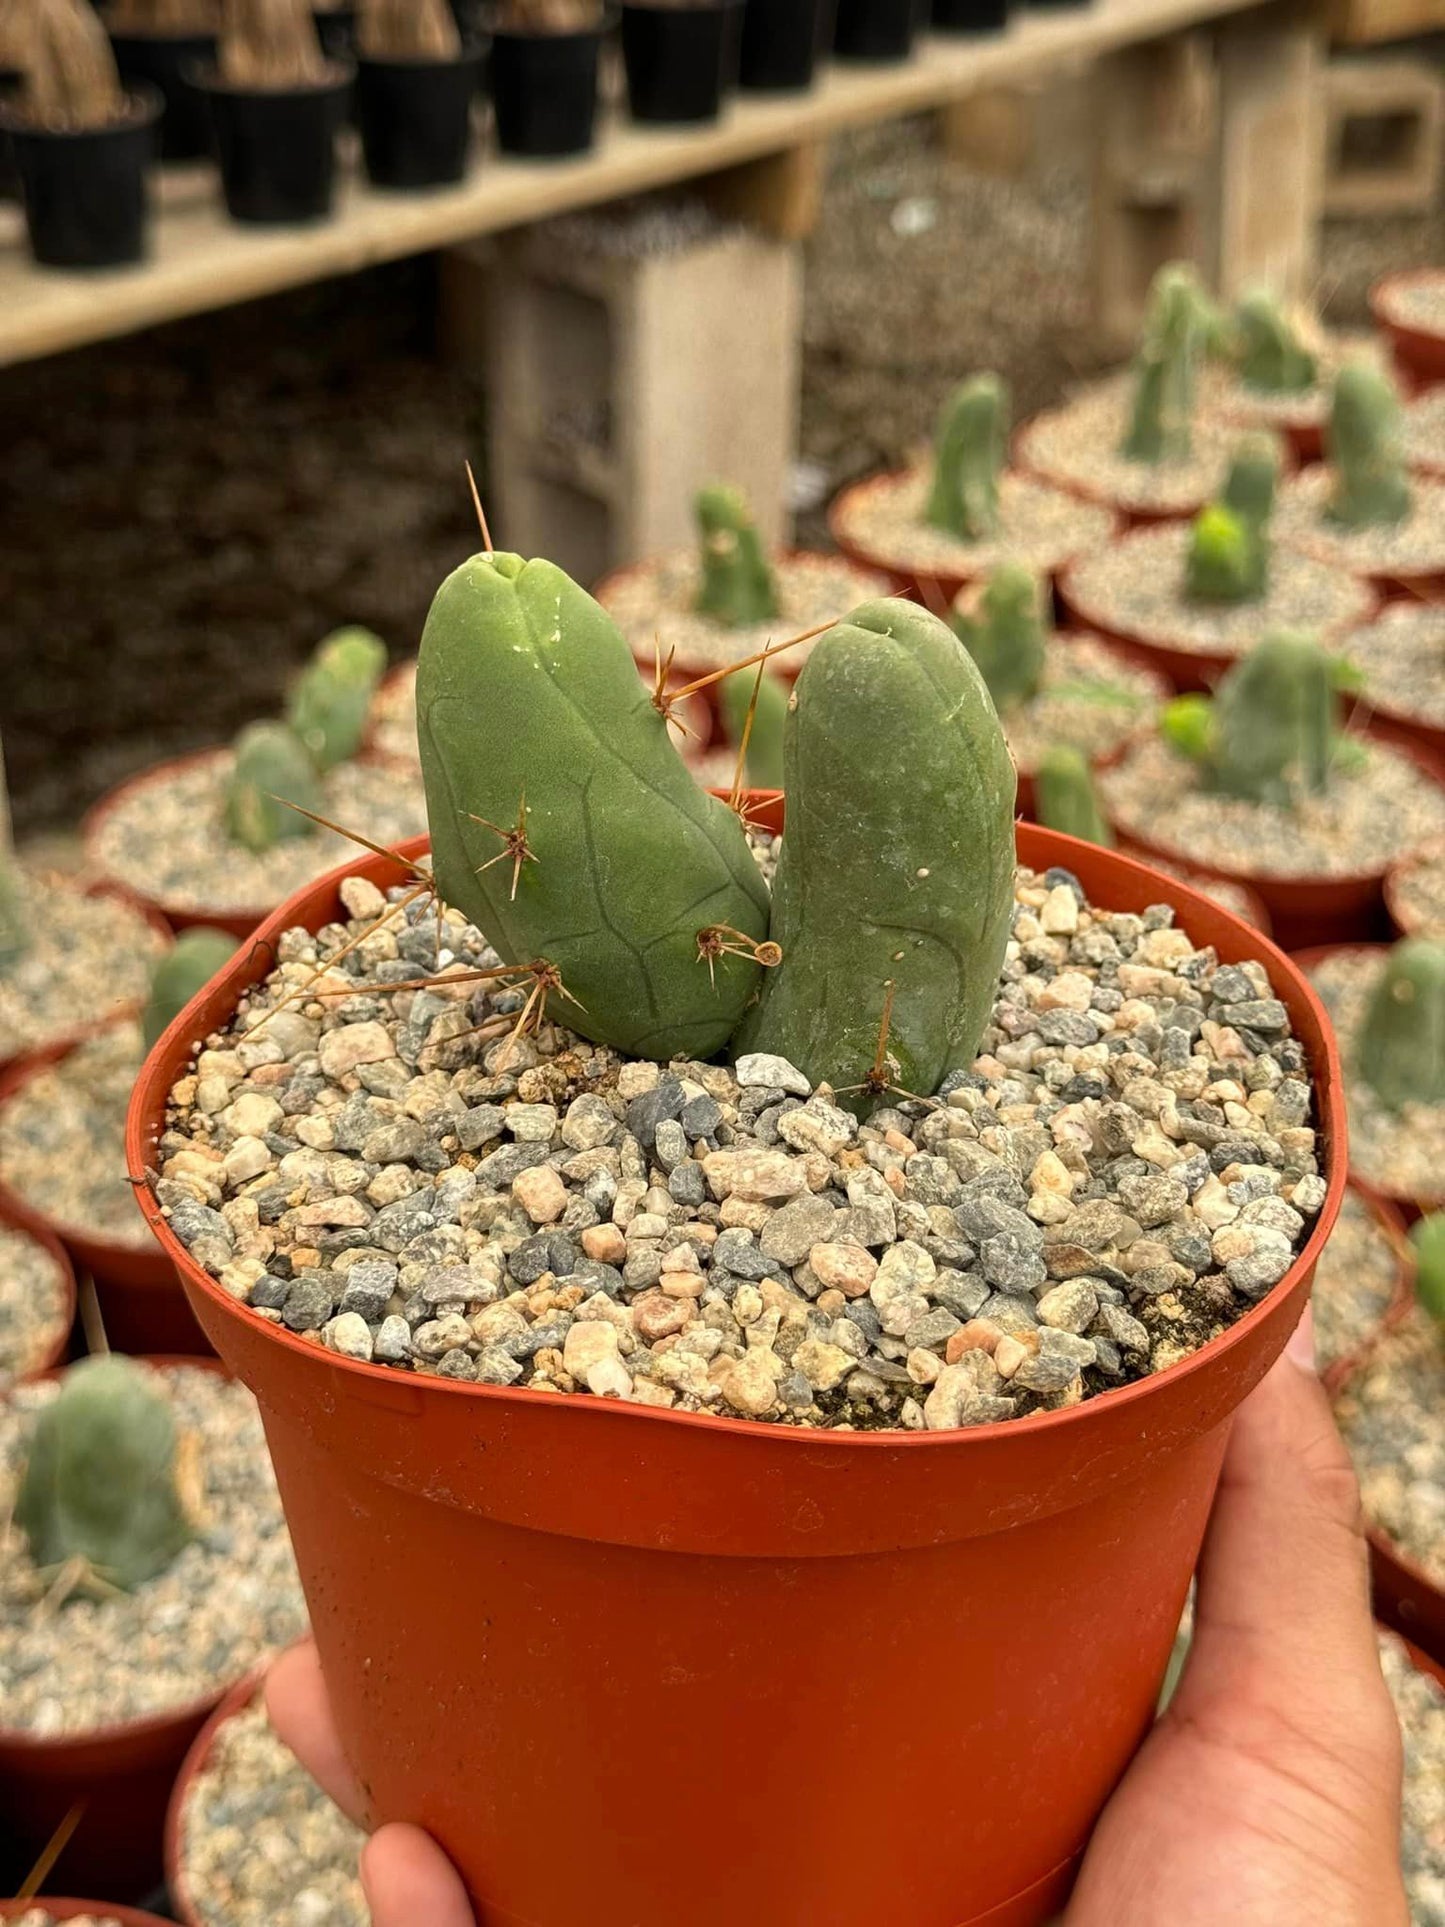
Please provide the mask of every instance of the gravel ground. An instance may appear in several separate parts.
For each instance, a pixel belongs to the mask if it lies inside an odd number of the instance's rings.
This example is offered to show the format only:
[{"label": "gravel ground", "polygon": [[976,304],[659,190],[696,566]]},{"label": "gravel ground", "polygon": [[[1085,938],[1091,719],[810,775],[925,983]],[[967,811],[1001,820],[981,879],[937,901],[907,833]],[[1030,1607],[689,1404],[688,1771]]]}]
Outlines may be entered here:
[{"label": "gravel ground", "polygon": [[1445,481],[1417,474],[1414,479],[1412,513],[1396,527],[1343,528],[1326,520],[1325,511],[1335,478],[1328,464],[1319,464],[1291,478],[1282,488],[1272,526],[1278,545],[1294,547],[1359,576],[1381,575],[1426,576],[1445,571]]},{"label": "gravel ground", "polygon": [[1232,657],[1244,654],[1273,629],[1292,628],[1319,634],[1335,633],[1367,619],[1375,603],[1367,587],[1346,571],[1276,543],[1273,551],[1266,593],[1260,600],[1239,604],[1193,602],[1186,595],[1186,570],[1192,530],[1186,523],[1136,528],[1115,544],[1083,559],[1069,572],[1064,591],[1083,621],[1096,623],[1114,633],[1183,652]]},{"label": "gravel ground", "polygon": [[1445,269],[1435,265],[1432,274],[1418,276],[1390,290],[1384,304],[1390,319],[1415,328],[1445,335]]},{"label": "gravel ground", "polygon": [[52,1223],[139,1249],[150,1245],[150,1233],[138,1210],[126,1172],[124,1153],[125,1114],[144,1053],[139,1025],[126,1022],[107,1029],[31,1079],[0,1105],[0,1172],[9,1188]]},{"label": "gravel ground", "polygon": [[1392,871],[1390,881],[1390,905],[1392,914],[1406,933],[1445,938],[1445,846],[1437,846]]},{"label": "gravel ground", "polygon": [[1374,621],[1335,639],[1332,645],[1365,673],[1365,698],[1385,713],[1445,729],[1445,607],[1405,601],[1386,604]]},{"label": "gravel ground", "polygon": [[1185,461],[1148,464],[1131,459],[1118,452],[1128,426],[1132,394],[1131,378],[1117,375],[1081,391],[1076,397],[1025,426],[1017,440],[1019,464],[1060,485],[1079,489],[1126,510],[1189,516],[1220,492],[1238,437],[1237,429],[1198,408],[1193,425],[1191,456]]},{"label": "gravel ground", "polygon": [[63,1603],[53,1602],[54,1576],[32,1566],[22,1534],[7,1521],[34,1415],[59,1389],[53,1382],[19,1388],[0,1409],[0,1518],[7,1520],[0,1546],[0,1703],[6,1728],[40,1736],[91,1731],[190,1704],[227,1688],[270,1654],[299,1638],[306,1625],[304,1605],[255,1402],[246,1388],[195,1368],[167,1367],[163,1373],[180,1429],[197,1440],[203,1487],[200,1536],[163,1573],[130,1594],[94,1601],[73,1595]]},{"label": "gravel ground", "polygon": [[[1346,1079],[1351,1168],[1360,1178],[1388,1194],[1423,1201],[1445,1199],[1445,1106],[1407,1105],[1397,1113],[1385,1109],[1359,1076]],[[1333,1021],[1347,1069],[1353,1061],[1355,1040],[1388,952],[1385,947],[1375,946],[1336,952],[1312,969],[1310,976]]]},{"label": "gravel ground", "polygon": [[1052,575],[1073,559],[1096,550],[1110,539],[1115,526],[1111,513],[1028,476],[1009,471],[1000,478],[999,527],[994,538],[967,543],[929,525],[924,516],[933,473],[931,456],[926,463],[874,478],[843,494],[834,507],[835,526],[839,539],[879,567],[905,574],[921,571],[980,579],[1005,560],[1020,563],[1039,575]]},{"label": "gravel ground", "polygon": [[80,1025],[126,1014],[146,999],[152,970],[167,946],[164,938],[140,913],[114,895],[90,895],[69,879],[29,872],[22,875],[23,913],[29,932],[29,946],[11,968],[0,975],[0,1061],[41,1051],[73,1035]]},{"label": "gravel ground", "polygon": [[1394,854],[1407,852],[1445,833],[1445,791],[1430,781],[1402,752],[1370,739],[1363,768],[1336,778],[1325,796],[1301,795],[1292,809],[1223,795],[1202,786],[1198,766],[1156,736],[1129,749],[1120,762],[1100,772],[1099,787],[1105,812],[1116,830],[1244,877],[1348,876],[1380,873]]},{"label": "gravel ground", "polygon": [[1395,1331],[1385,1336],[1334,1401],[1337,1424],[1356,1466],[1366,1518],[1437,1584],[1445,1586],[1445,1434],[1439,1420],[1445,1405],[1445,1348],[1441,1347],[1439,1327],[1417,1307]]},{"label": "gravel ground", "polygon": [[1171,691],[1162,679],[1128,661],[1095,636],[1064,634],[1051,638],[1039,690],[1030,699],[1007,710],[1001,718],[1013,757],[1021,773],[1032,774],[1047,749],[1061,745],[1075,747],[1092,760],[1111,754],[1127,741],[1154,726],[1161,705]]},{"label": "gravel ground", "polygon": [[69,1323],[70,1309],[62,1268],[46,1248],[22,1230],[0,1222],[0,1391],[36,1370],[48,1359]]},{"label": "gravel ground", "polygon": [[1352,1189],[1346,1191],[1340,1216],[1319,1261],[1312,1295],[1316,1360],[1321,1369],[1335,1364],[1373,1339],[1396,1292],[1400,1269],[1399,1257],[1385,1229],[1359,1193]]},{"label": "gravel ground", "polygon": [[1445,1927],[1445,1688],[1414,1665],[1404,1645],[1390,1634],[1382,1634],[1379,1641],[1383,1671],[1400,1721],[1405,1753],[1402,1822],[1402,1862],[1412,1927]]},{"label": "gravel ground", "polygon": [[[89,842],[88,855],[95,869],[152,900],[196,915],[257,912],[263,915],[298,888],[344,861],[356,844],[328,830],[278,843],[267,852],[253,853],[232,842],[224,829],[224,795],[232,761],[228,750],[163,773],[129,792],[107,813]],[[426,830],[425,809],[419,782],[392,766],[356,762],[339,765],[323,781],[324,813],[341,826],[387,846]]]},{"label": "gravel ground", "polygon": [[1326,335],[1315,346],[1320,376],[1308,390],[1280,396],[1249,388],[1232,368],[1213,362],[1201,374],[1201,405],[1205,412],[1228,422],[1233,429],[1272,430],[1322,428],[1329,420],[1334,376],[1343,362],[1367,359],[1384,363],[1388,358],[1377,338],[1368,334]]},{"label": "gravel ground", "polygon": [[1437,476],[1445,477],[1445,383],[1420,396],[1405,410],[1405,446],[1411,464]]},{"label": "gravel ground", "polygon": [[272,1731],[260,1696],[219,1728],[205,1766],[191,1783],[181,1813],[180,1858],[190,1904],[202,1927],[369,1927],[370,1917],[356,1868],[365,1835],[342,1814]]},{"label": "gravel ground", "polygon": [[[248,1042],[242,1029],[215,1039],[176,1088],[159,1153],[159,1200],[194,1257],[264,1316],[348,1356],[482,1383],[536,1385],[817,1426],[949,1428],[1066,1404],[1175,1362],[1218,1334],[1284,1275],[1322,1201],[1304,1056],[1260,966],[1219,968],[1158,910],[1146,918],[1090,912],[1068,873],[1019,874],[1014,935],[984,1053],[934,1107],[899,1097],[861,1127],[779,1058],[742,1058],[736,1068],[624,1061],[548,1026],[538,1043],[475,1045],[462,1037],[495,1002],[485,990],[377,993],[432,952],[434,929],[378,930],[345,960],[353,990],[343,1003],[300,999]],[[282,939],[278,970],[241,1013],[246,1031],[379,913],[379,894],[351,884],[352,925]],[[450,918],[444,952],[461,962],[490,958],[480,938]]]}]

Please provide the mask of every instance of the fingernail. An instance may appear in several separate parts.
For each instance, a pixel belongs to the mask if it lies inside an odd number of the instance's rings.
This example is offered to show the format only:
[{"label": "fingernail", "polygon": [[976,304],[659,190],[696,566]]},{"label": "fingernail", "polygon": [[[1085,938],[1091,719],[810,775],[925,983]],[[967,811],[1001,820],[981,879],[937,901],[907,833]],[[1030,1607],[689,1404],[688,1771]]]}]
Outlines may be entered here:
[{"label": "fingernail", "polygon": [[1313,1374],[1317,1370],[1315,1350],[1313,1312],[1312,1304],[1307,1303],[1300,1319],[1286,1344],[1285,1355],[1299,1368]]}]

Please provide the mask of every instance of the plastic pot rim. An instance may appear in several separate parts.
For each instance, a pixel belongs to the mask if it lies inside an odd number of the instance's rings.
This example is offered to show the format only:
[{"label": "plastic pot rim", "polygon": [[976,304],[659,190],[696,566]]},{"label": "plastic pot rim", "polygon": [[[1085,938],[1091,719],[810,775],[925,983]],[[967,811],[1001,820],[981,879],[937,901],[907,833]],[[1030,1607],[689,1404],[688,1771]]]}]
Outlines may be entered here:
[{"label": "plastic pot rim", "polygon": [[75,1267],[69,1252],[55,1232],[42,1224],[22,1222],[12,1210],[8,1194],[0,1193],[0,1224],[38,1244],[60,1268],[63,1323],[56,1338],[46,1348],[37,1364],[0,1386],[0,1401],[16,1387],[54,1376],[63,1365],[78,1307],[78,1291]]},{"label": "plastic pot rim", "polygon": [[467,66],[477,66],[486,56],[491,38],[485,34],[464,38],[461,53],[447,57],[407,57],[372,55],[359,49],[355,57],[355,65],[358,76],[363,69],[404,72],[410,74],[449,74]]},{"label": "plastic pot rim", "polygon": [[[1385,904],[1392,922],[1402,938],[1419,934],[1423,926],[1402,913],[1399,906],[1400,885],[1410,872],[1424,863],[1445,859],[1445,836],[1433,840],[1392,863],[1386,872],[1384,888]],[[1445,737],[1441,746],[1445,749]]]},{"label": "plastic pot rim", "polygon": [[510,43],[578,43],[595,39],[602,40],[614,31],[620,22],[621,14],[620,0],[611,0],[602,8],[599,20],[591,26],[557,31],[541,31],[526,29],[511,29],[498,24],[498,6],[494,4],[484,7],[481,17],[484,32],[493,40],[504,40]]},{"label": "plastic pot rim", "polygon": [[159,121],[164,107],[163,99],[158,89],[148,83],[136,82],[125,88],[126,111],[123,116],[96,127],[60,127],[36,122],[25,115],[13,104],[0,100],[0,130],[11,135],[58,143],[71,141],[77,142],[136,132]]},{"label": "plastic pot rim", "polygon": [[355,79],[356,64],[354,60],[331,57],[326,60],[327,76],[323,79],[282,87],[270,88],[234,82],[225,78],[218,66],[208,62],[195,62],[185,76],[189,83],[204,93],[237,99],[274,100],[290,98],[311,98],[323,100],[349,87]]},{"label": "plastic pot rim", "polygon": [[[991,1446],[1038,1431],[1068,1429],[1087,1443],[1097,1410],[1117,1410],[1208,1369],[1210,1361],[1244,1343],[1311,1271],[1338,1215],[1346,1180],[1347,1146],[1343,1083],[1337,1049],[1325,1010],[1305,975],[1271,939],[1179,880],[1158,876],[1137,860],[1027,823],[1017,830],[1018,860],[1036,869],[1109,866],[1146,885],[1154,901],[1168,902],[1189,921],[1226,928],[1238,956],[1265,962],[1276,990],[1287,986],[1291,1002],[1307,1011],[1323,1045],[1309,1064],[1328,1193],[1309,1236],[1283,1278],[1222,1335],[1171,1367],[1068,1408],[955,1431],[832,1432],[650,1407],[608,1399],[587,1399],[588,1414],[605,1423],[679,1427],[774,1444],[779,1451],[924,1454]],[[375,881],[388,877],[388,863],[376,858],[340,866],[287,901],[161,1037],[136,1082],[127,1122],[127,1162],[143,1213],[190,1296],[207,1299],[231,1317],[247,1315],[191,1257],[163,1216],[146,1176],[154,1142],[149,1118],[162,1114],[166,1095],[194,1034],[215,1028],[212,1010],[233,1012],[238,994],[265,975],[274,937],[297,919],[296,903],[319,893],[334,896],[342,880],[359,873]],[[486,1401],[502,1408],[577,1407],[575,1395],[445,1380],[348,1359],[319,1349],[284,1329],[254,1320],[274,1344],[341,1374],[357,1386],[405,1381],[425,1397]],[[390,867],[400,876],[407,860],[425,852],[430,841],[423,835],[398,846]],[[780,805],[780,792],[749,792],[754,812]]]},{"label": "plastic pot rim", "polygon": [[1423,364],[1434,369],[1434,374],[1425,380],[1425,387],[1440,381],[1445,370],[1445,330],[1437,330],[1398,318],[1391,313],[1391,301],[1397,290],[1419,282],[1445,279],[1445,270],[1438,266],[1423,265],[1393,271],[1375,281],[1367,295],[1369,310],[1378,327],[1389,337],[1397,352],[1405,350],[1401,358],[1415,375]]}]

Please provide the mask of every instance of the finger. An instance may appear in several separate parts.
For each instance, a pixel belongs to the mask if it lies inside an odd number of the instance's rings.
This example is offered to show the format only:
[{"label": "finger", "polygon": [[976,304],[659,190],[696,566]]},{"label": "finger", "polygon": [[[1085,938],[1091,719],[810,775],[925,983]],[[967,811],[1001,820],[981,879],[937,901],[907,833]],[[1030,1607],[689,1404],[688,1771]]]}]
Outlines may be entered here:
[{"label": "finger", "polygon": [[341,1749],[315,1644],[310,1640],[282,1654],[271,1667],[265,1680],[265,1705],[272,1728],[327,1794],[356,1824],[364,1824],[365,1801]]},{"label": "finger", "polygon": [[362,1856],[360,1872],[374,1927],[476,1927],[475,1918],[459,1876],[432,1838],[417,1827],[395,1824],[381,1828],[368,1842]]}]

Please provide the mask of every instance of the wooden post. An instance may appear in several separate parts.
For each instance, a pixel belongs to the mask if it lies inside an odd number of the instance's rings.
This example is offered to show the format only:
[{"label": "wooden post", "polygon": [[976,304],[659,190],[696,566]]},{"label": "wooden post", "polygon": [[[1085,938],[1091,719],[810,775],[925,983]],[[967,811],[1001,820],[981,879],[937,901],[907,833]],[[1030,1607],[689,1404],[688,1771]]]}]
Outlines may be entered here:
[{"label": "wooden post", "polygon": [[814,231],[821,209],[826,157],[825,142],[812,141],[707,177],[698,184],[705,199],[722,217],[743,221],[774,240],[802,241]]}]

